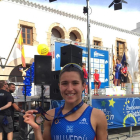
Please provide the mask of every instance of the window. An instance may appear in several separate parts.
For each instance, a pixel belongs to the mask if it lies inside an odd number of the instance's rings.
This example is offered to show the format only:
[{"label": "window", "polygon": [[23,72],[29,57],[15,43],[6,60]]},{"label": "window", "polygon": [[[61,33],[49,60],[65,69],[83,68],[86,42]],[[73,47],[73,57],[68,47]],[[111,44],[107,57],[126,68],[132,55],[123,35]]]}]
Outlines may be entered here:
[{"label": "window", "polygon": [[33,45],[33,41],[32,43],[33,37],[33,32],[32,27],[30,27],[22,26],[22,31],[23,43],[27,45]]},{"label": "window", "polygon": [[94,45],[97,46],[101,46],[101,41],[98,41],[94,40]]},{"label": "window", "polygon": [[72,41],[76,41],[77,37],[72,31],[70,34],[70,38]]},{"label": "window", "polygon": [[61,34],[60,33],[57,29],[53,28],[52,31],[52,36],[59,38],[61,38]]},{"label": "window", "polygon": [[121,61],[124,51],[125,43],[123,42],[117,41],[117,58],[120,58]]}]

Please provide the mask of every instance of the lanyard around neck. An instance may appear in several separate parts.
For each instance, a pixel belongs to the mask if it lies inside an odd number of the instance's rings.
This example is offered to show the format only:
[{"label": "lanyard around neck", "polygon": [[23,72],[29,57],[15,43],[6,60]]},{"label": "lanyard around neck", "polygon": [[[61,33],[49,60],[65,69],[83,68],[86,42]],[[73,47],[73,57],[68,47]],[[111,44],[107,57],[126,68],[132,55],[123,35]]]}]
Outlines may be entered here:
[{"label": "lanyard around neck", "polygon": [[80,103],[67,113],[63,115],[60,116],[60,114],[61,114],[63,109],[65,105],[65,104],[61,107],[56,116],[54,119],[54,120],[64,118],[69,115],[77,111],[84,103],[82,100]]},{"label": "lanyard around neck", "polygon": [[[56,118],[55,116],[53,120],[55,120],[53,121],[58,120],[64,118],[69,115],[77,111],[84,103],[82,100],[80,103],[67,113],[63,115],[60,116],[60,114],[61,114],[63,109],[65,105],[65,104],[60,108],[56,116]],[[47,118],[45,115],[46,114],[50,116],[49,114],[44,111],[40,106],[39,108],[35,109],[38,110],[38,113],[34,113],[38,116],[42,116],[43,119],[48,121],[52,121],[48,119]],[[53,117],[52,115],[51,117]],[[36,120],[36,119],[35,118],[35,120]]]}]

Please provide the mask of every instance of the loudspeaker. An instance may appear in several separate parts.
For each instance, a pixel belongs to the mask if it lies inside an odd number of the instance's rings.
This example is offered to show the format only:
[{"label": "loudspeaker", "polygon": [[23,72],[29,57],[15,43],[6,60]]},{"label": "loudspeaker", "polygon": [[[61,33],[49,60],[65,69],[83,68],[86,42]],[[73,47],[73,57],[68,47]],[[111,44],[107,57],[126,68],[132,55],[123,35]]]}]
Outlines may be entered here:
[{"label": "loudspeaker", "polygon": [[58,0],[49,0],[49,2],[53,2]]},{"label": "loudspeaker", "polygon": [[114,10],[118,10],[122,9],[122,3],[116,3],[118,4],[114,4]]},{"label": "loudspeaker", "polygon": [[61,47],[61,61],[60,66],[62,67],[67,64],[70,63],[75,63],[81,66],[82,66],[82,50],[84,50],[74,45],[71,44],[63,47]]},{"label": "loudspeaker", "polygon": [[59,86],[58,85],[59,81],[59,77],[60,71],[52,71],[51,74],[51,79],[50,92],[50,99],[57,100],[62,100],[63,99],[60,93]]},{"label": "loudspeaker", "polygon": [[39,55],[35,55],[35,59],[34,57],[35,63],[35,69],[34,67],[35,71],[35,75],[34,80],[35,85],[50,85],[51,83],[51,56],[45,56]]}]

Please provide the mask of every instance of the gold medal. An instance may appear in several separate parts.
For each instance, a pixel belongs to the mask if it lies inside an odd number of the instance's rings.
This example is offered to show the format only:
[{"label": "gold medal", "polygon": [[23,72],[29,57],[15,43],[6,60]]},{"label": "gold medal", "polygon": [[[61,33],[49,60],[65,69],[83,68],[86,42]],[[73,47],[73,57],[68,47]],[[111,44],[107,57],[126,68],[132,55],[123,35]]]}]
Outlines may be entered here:
[{"label": "gold medal", "polygon": [[35,118],[35,122],[39,125],[41,125],[44,121],[44,119],[41,114],[37,114]]},{"label": "gold medal", "polygon": [[59,123],[59,119],[56,119],[55,122],[55,124],[58,124]]}]

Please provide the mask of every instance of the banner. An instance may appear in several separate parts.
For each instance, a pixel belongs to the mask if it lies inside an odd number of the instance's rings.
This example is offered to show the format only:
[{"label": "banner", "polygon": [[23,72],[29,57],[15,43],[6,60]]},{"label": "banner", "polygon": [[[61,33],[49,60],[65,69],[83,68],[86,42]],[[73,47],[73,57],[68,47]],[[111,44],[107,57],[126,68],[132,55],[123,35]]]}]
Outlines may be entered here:
[{"label": "banner", "polygon": [[137,126],[140,125],[140,98],[136,97],[137,98],[130,97],[132,98],[116,98],[98,99],[92,99],[92,106],[95,108],[102,110],[105,114],[108,124],[108,129],[123,127]]}]

